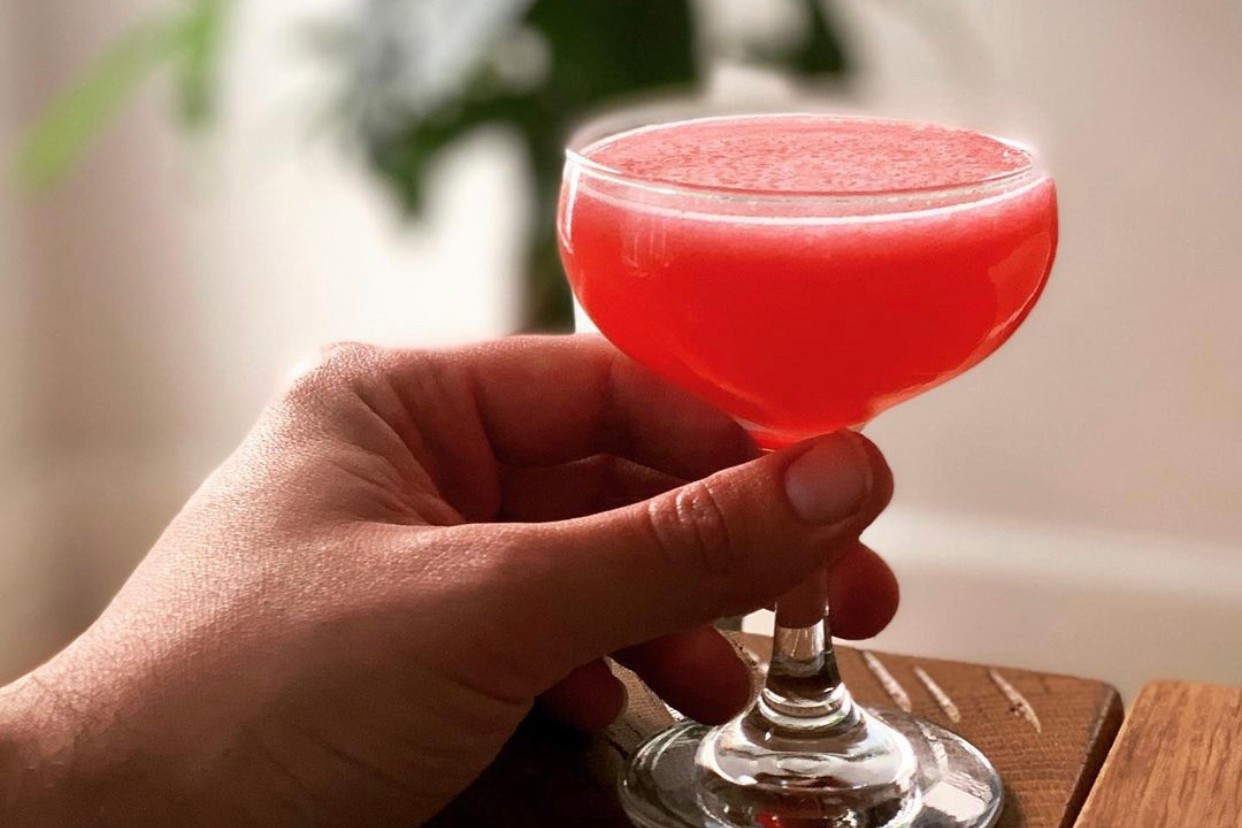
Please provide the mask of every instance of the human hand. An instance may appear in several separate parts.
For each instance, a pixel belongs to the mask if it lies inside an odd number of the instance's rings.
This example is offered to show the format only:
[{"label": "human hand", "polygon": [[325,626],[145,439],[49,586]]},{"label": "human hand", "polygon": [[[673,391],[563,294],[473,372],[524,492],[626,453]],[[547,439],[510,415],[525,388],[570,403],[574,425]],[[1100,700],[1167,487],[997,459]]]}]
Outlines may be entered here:
[{"label": "human hand", "polygon": [[596,337],[518,338],[444,352],[392,351],[356,345],[337,346],[271,405],[237,452],[204,483],[98,621],[64,653],[0,693],[0,824],[21,825],[412,825],[429,818],[482,771],[535,703],[583,728],[602,728],[623,708],[623,690],[600,657],[613,654],[683,712],[706,722],[722,722],[746,704],[750,677],[729,644],[706,625],[714,618],[758,609],[829,563],[835,632],[868,636],[886,623],[896,606],[896,584],[886,566],[856,539],[891,496],[891,476],[877,450],[861,437],[843,433],[762,457],[732,420],[652,377]]}]

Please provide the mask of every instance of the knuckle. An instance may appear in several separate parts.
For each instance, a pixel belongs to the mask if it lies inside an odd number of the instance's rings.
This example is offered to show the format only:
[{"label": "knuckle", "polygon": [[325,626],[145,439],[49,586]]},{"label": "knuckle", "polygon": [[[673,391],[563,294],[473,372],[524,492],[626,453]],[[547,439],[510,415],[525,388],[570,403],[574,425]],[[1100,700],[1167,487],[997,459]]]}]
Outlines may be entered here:
[{"label": "knuckle", "polygon": [[298,364],[293,371],[284,393],[286,401],[295,402],[335,397],[344,392],[356,390],[359,385],[382,370],[385,363],[385,349],[378,346],[357,342],[338,342],[325,346],[319,350],[318,354]]},{"label": "knuckle", "polygon": [[372,364],[380,358],[385,351],[382,347],[368,343],[349,340],[332,342],[321,348],[320,355],[321,364],[346,369],[353,367]]},{"label": "knuckle", "polygon": [[692,568],[699,574],[713,575],[726,574],[736,569],[744,559],[742,537],[722,506],[719,494],[708,481],[697,481],[686,485],[668,497],[657,498],[649,502],[647,513],[653,535],[659,548],[667,560],[675,566]]},{"label": "knuckle", "polygon": [[382,370],[387,360],[387,350],[379,346],[353,341],[333,343],[321,349],[319,358],[311,373],[318,375],[325,381],[342,385],[353,385],[359,381],[373,376]]}]

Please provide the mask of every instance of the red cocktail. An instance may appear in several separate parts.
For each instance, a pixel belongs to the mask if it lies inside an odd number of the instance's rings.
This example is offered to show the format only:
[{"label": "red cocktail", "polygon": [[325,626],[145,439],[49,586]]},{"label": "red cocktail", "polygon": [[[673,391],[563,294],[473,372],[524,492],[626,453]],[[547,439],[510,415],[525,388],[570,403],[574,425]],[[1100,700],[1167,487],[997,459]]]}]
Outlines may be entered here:
[{"label": "red cocktail", "polygon": [[[782,443],[865,423],[881,411],[956,375],[994,351],[1020,324],[1039,293],[1052,263],[1057,234],[1054,183],[1034,170],[1027,151],[972,132],[896,122],[834,119],[818,116],[765,116],[701,120],[647,129],[605,139],[583,151],[584,165],[570,168],[561,220],[562,251],[569,278],[580,302],[603,333],[622,350],[678,384],[687,387]],[[624,178],[604,178],[588,165],[598,165]]]}]

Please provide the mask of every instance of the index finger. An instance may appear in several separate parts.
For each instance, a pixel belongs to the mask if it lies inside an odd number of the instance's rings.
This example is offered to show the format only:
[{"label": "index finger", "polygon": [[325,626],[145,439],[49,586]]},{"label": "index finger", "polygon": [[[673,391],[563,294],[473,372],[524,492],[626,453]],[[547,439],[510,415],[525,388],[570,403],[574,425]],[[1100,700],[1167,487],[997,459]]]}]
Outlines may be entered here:
[{"label": "index finger", "polygon": [[736,421],[698,398],[657,378],[597,335],[515,337],[465,348],[448,354],[452,365],[465,374],[473,385],[478,415],[498,460],[515,465],[552,465],[598,454],[614,454],[679,478],[696,479],[757,456],[758,450]]}]

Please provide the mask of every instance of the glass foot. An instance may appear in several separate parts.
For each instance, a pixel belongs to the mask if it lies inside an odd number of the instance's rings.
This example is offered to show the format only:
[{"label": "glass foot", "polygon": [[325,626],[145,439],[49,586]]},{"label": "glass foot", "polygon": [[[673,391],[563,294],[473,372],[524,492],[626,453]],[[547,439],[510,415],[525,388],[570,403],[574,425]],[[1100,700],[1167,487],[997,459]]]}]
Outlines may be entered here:
[{"label": "glass foot", "polygon": [[909,740],[914,753],[915,771],[912,788],[890,804],[858,809],[850,803],[858,800],[859,791],[843,791],[845,803],[834,808],[822,789],[806,791],[811,807],[797,807],[797,792],[787,792],[790,809],[784,813],[766,812],[761,800],[745,814],[746,808],[730,808],[730,815],[710,815],[704,810],[699,793],[700,770],[695,763],[701,741],[713,730],[689,721],[656,735],[638,750],[619,786],[620,801],[633,822],[643,828],[886,828],[988,828],[998,819],[1003,801],[1002,782],[991,764],[978,750],[954,733],[902,712],[868,710],[870,714]]}]

